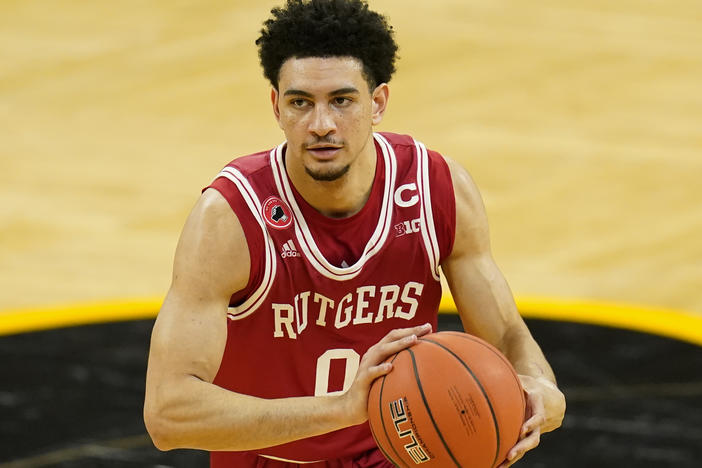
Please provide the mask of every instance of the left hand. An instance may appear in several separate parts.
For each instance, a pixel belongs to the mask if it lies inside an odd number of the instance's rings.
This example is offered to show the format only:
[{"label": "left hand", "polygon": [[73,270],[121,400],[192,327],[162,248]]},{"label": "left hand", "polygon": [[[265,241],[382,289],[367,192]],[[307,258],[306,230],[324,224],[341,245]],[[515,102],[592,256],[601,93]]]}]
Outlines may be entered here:
[{"label": "left hand", "polygon": [[548,432],[560,427],[565,413],[565,397],[555,384],[544,378],[536,378],[525,375],[519,375],[521,382],[527,396],[526,407],[526,420],[523,425],[520,434],[520,441],[508,452],[507,459],[497,468],[507,468],[523,457],[525,453],[538,445],[540,441],[541,434]]}]

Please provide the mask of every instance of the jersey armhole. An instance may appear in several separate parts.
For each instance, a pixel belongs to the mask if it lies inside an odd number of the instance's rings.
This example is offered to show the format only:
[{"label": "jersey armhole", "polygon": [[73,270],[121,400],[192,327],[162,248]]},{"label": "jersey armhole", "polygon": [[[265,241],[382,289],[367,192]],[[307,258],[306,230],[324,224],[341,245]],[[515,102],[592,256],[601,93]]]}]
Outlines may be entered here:
[{"label": "jersey armhole", "polygon": [[265,241],[256,219],[244,200],[241,194],[234,184],[226,178],[222,177],[218,177],[208,186],[203,189],[203,192],[210,188],[217,190],[226,200],[235,214],[238,218],[244,232],[248,248],[250,260],[250,266],[249,279],[246,286],[232,295],[229,303],[230,307],[236,307],[245,301],[256,289],[258,285],[262,282],[263,276],[264,246]]},{"label": "jersey armhole", "polygon": [[428,150],[429,168],[429,180],[431,188],[432,204],[432,210],[439,249],[440,254],[439,265],[451,254],[453,247],[455,238],[456,218],[456,206],[455,197],[451,175],[449,167],[443,156],[434,151]]}]

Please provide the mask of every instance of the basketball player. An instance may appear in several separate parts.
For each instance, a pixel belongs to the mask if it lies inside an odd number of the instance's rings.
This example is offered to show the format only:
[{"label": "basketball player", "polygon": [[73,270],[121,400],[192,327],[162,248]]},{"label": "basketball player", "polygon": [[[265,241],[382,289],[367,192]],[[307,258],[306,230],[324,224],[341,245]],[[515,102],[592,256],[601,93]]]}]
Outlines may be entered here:
[{"label": "basketball player", "polygon": [[212,467],[392,467],[377,449],[367,424],[367,398],[372,381],[392,370],[383,359],[417,342],[417,338],[436,329],[441,270],[446,276],[466,330],[498,346],[513,363],[528,394],[528,411],[520,440],[502,466],[509,466],[539,443],[540,434],[560,426],[566,404],[547,362],[519,315],[508,286],[491,257],[485,211],[478,191],[465,169],[408,136],[372,132],[386,112],[397,47],[385,18],[370,10],[362,0],[288,0],[286,7],[274,9],[257,42],[265,76],[270,80],[272,109],[287,141],[270,150],[236,159],[224,168],[204,192],[186,222],[176,251],[172,283],[153,330],[147,377],[144,422],[159,449],[192,448],[210,450]]}]

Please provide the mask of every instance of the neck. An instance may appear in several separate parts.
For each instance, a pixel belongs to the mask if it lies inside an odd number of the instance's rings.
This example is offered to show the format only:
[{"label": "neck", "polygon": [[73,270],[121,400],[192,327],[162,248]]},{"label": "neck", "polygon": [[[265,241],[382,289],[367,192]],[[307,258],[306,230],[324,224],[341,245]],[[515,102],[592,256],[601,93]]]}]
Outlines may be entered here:
[{"label": "neck", "polygon": [[300,162],[300,158],[288,158],[286,153],[286,170],[293,185],[308,204],[324,215],[333,218],[342,218],[351,216],[359,212],[369,198],[375,176],[377,161],[377,155],[372,134],[359,155],[351,164],[348,171],[341,177],[333,181],[318,181],[311,177]]}]

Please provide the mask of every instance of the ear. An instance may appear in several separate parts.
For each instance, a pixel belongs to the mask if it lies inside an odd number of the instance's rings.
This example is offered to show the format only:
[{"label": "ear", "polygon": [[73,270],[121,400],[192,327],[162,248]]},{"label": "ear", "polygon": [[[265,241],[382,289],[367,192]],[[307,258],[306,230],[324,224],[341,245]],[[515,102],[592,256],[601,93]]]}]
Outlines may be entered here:
[{"label": "ear", "polygon": [[375,88],[372,94],[372,123],[374,126],[380,124],[382,120],[388,104],[389,98],[389,88],[386,83],[382,83]]},{"label": "ear", "polygon": [[279,97],[279,93],[277,89],[273,88],[271,90],[271,101],[275,118],[278,123],[279,127],[281,127],[282,128],[280,120]]}]

